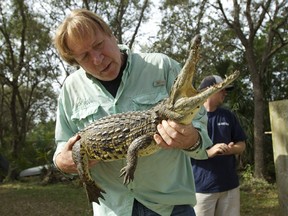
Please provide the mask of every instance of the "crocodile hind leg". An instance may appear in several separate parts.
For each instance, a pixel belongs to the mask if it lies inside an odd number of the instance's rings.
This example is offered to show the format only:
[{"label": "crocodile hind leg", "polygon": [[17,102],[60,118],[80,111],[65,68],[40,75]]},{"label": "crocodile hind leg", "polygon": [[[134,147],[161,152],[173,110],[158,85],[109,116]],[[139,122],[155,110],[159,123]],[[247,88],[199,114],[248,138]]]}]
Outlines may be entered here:
[{"label": "crocodile hind leg", "polygon": [[80,141],[77,141],[73,147],[73,158],[75,165],[76,163],[78,173],[81,180],[86,191],[86,193],[88,197],[89,202],[95,202],[99,204],[99,198],[105,199],[101,193],[105,193],[105,191],[98,186],[92,178],[90,174],[88,164],[89,166],[89,160],[86,152],[82,147],[81,149],[81,145]]},{"label": "crocodile hind leg", "polygon": [[120,177],[124,176],[123,184],[129,184],[134,178],[134,174],[136,169],[138,157],[138,153],[140,149],[144,149],[152,143],[153,139],[153,135],[149,134],[146,134],[135,139],[129,146],[127,152],[127,165],[120,170]]}]

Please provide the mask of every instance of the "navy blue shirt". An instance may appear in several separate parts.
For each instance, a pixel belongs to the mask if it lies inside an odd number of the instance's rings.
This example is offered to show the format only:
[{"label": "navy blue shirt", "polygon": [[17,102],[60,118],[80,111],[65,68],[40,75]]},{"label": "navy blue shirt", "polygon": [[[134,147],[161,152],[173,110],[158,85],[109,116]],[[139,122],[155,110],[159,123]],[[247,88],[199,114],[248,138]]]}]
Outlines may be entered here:
[{"label": "navy blue shirt", "polygon": [[[216,156],[212,158],[205,160],[199,160],[191,159],[193,169],[196,188],[196,192],[201,193],[210,193],[221,192],[225,191],[230,190],[239,186],[239,181],[236,168],[236,162],[235,155],[226,155],[224,156]],[[213,112],[207,112],[208,120],[208,132],[213,144],[220,143],[226,143],[244,141],[246,140],[246,136],[238,121],[236,117],[232,112],[225,108],[219,107]]]}]

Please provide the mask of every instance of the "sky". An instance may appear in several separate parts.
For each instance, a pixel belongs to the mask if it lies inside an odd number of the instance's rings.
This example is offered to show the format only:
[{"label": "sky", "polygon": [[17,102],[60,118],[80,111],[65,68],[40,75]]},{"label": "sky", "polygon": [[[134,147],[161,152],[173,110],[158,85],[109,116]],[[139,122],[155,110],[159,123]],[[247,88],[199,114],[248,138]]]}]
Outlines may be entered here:
[{"label": "sky", "polygon": [[159,5],[159,0],[154,0],[156,1],[153,1],[154,6],[151,9],[150,15],[151,14],[152,15],[147,23],[142,23],[139,32],[139,36],[137,36],[136,41],[137,42],[134,47],[133,50],[133,51],[138,52],[140,52],[141,48],[140,45],[143,46],[148,45],[150,48],[154,41],[153,38],[155,38],[160,28],[161,20],[161,14],[158,9]]}]

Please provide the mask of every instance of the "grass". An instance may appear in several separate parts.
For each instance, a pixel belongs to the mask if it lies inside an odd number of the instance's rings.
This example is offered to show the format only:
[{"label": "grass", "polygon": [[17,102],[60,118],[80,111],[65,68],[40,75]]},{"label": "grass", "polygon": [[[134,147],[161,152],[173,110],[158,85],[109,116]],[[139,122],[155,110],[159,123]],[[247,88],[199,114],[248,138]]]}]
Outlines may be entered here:
[{"label": "grass", "polygon": [[[76,182],[62,183],[52,184],[44,186],[34,182],[14,182],[16,183],[0,184],[0,215],[11,216],[24,216],[28,215],[35,216],[60,216],[64,215],[75,216],[85,216],[92,215],[91,205],[87,201],[86,195],[82,187]],[[241,189],[241,215],[250,216],[276,216],[280,215],[277,194],[277,190],[275,186],[264,182],[251,180],[242,182]]]},{"label": "grass", "polygon": [[270,216],[277,216],[281,215],[278,200],[277,188],[274,184],[270,184],[262,180],[251,179],[248,181],[242,182],[240,189],[241,195],[241,215],[250,216],[263,216],[261,215]]},{"label": "grass", "polygon": [[44,186],[34,183],[21,183],[17,183],[9,184],[4,184],[0,185],[0,215],[11,216],[25,216],[29,215],[34,216],[60,216],[64,215],[75,216],[85,216],[92,215],[92,211],[91,206],[86,199],[86,195],[84,191],[81,187],[71,183],[61,183],[48,185]]}]

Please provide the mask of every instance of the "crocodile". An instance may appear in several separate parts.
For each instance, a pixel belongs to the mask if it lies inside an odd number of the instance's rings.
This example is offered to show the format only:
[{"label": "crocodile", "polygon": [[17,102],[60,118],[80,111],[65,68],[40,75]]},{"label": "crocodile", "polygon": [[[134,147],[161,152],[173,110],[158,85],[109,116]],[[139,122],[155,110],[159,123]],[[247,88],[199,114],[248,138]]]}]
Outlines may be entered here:
[{"label": "crocodile", "polygon": [[191,49],[185,64],[181,70],[172,87],[168,98],[164,99],[153,107],[145,111],[133,111],[110,115],[99,119],[92,123],[82,130],[78,132],[81,138],[75,144],[72,149],[73,160],[77,166],[77,170],[87,194],[89,202],[95,202],[99,204],[99,198],[104,199],[103,193],[107,193],[91,178],[88,165],[90,159],[94,159],[104,161],[111,161],[126,158],[127,164],[120,171],[120,177],[123,177],[123,184],[129,184],[134,178],[134,174],[137,164],[137,158],[155,153],[160,148],[154,141],[153,136],[157,131],[157,125],[163,120],[170,119],[182,124],[191,124],[192,120],[200,108],[209,96],[223,89],[238,77],[240,71],[236,71],[225,78],[223,82],[210,87],[203,91],[199,92],[192,85],[197,63],[200,58],[200,53],[201,35],[196,35],[192,40],[191,45]]}]

